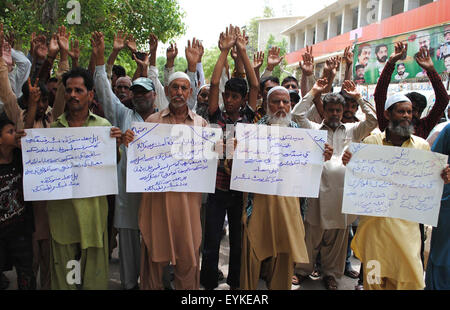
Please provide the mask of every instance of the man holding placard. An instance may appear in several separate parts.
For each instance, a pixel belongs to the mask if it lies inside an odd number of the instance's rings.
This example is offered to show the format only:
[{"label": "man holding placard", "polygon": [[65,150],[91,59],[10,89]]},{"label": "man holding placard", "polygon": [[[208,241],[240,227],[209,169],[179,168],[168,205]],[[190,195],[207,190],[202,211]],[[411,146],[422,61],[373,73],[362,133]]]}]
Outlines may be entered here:
[{"label": "man holding placard", "polygon": [[[163,280],[163,270],[170,262],[175,266],[175,289],[199,289],[199,272],[200,268],[199,251],[201,240],[201,226],[200,219],[201,193],[187,192],[150,192],[142,194],[141,206],[139,212],[139,227],[142,235],[141,252],[141,289],[164,289]],[[169,76],[168,85],[165,90],[167,96],[170,100],[169,107],[148,117],[145,122],[168,124],[186,124],[184,125],[207,127],[207,122],[188,108],[187,101],[192,93],[189,76],[181,72],[176,72]],[[187,55],[189,71],[195,71],[196,63],[195,58]],[[134,131],[128,130],[125,135],[125,146],[134,139]],[[192,48],[189,53],[196,53],[200,51]]]},{"label": "man holding placard", "polygon": [[[52,289],[108,289],[108,247],[107,218],[108,208],[106,196],[98,196],[96,197],[48,201],[48,212],[51,236],[51,283]],[[93,81],[89,73],[85,69],[77,68],[63,75],[63,83],[65,87],[65,98],[67,109],[50,127],[54,128],[85,127],[112,126],[108,121],[90,112],[89,105],[94,97],[93,86]],[[113,127],[111,131],[111,137],[118,139],[117,148],[117,156],[120,157],[119,150],[121,134],[120,129]],[[72,269],[80,274],[74,277],[74,281],[67,275]]]},{"label": "man holding placard", "polygon": [[[419,226],[414,222],[398,218],[384,217],[380,216],[361,216],[358,228],[351,245],[355,255],[363,262],[365,275],[364,284],[364,289],[424,289],[423,269],[420,256],[421,240]],[[364,143],[424,150],[430,150],[429,144],[423,139],[412,134],[414,130],[412,123],[412,104],[408,97],[401,94],[397,94],[388,98],[385,104],[384,117],[390,122],[384,132],[370,136],[363,141]],[[447,165],[441,175],[445,183],[450,183],[450,170]],[[342,159],[344,166],[348,164],[353,155],[347,150]],[[395,199],[385,190],[387,197],[384,201],[394,201]],[[408,194],[407,188],[392,196]]]},{"label": "man holding placard", "polygon": [[343,193],[345,169],[340,160],[344,150],[351,141],[358,142],[368,135],[377,125],[375,113],[368,103],[363,100],[354,83],[348,80],[344,81],[343,88],[349,96],[353,97],[367,117],[364,121],[355,123],[342,123],[345,100],[342,95],[335,93],[326,94],[323,99],[324,121],[320,124],[309,121],[306,117],[306,112],[311,106],[314,98],[321,95],[325,91],[328,81],[324,79],[319,79],[311,90],[293,110],[293,118],[302,128],[324,130],[328,131],[328,142],[334,149],[334,155],[330,161],[325,163],[321,178],[319,198],[308,199],[309,204],[305,217],[305,231],[308,253],[310,260],[309,264],[300,264],[296,270],[299,284],[308,278],[313,269],[317,256],[320,252],[322,271],[324,275],[324,283],[327,289],[336,290],[337,286],[336,277],[340,278],[344,273],[349,231],[349,225],[354,222],[356,216],[349,216],[341,213]]},{"label": "man holding placard", "polygon": [[[257,290],[259,278],[263,269],[265,272],[264,276],[268,288],[274,290],[291,290],[291,285],[294,263],[305,263],[309,262],[305,241],[305,232],[298,198],[279,195],[268,195],[253,193],[249,193],[246,201],[243,217],[242,257],[241,264],[241,289]],[[284,87],[276,86],[269,91],[267,97],[267,114],[257,123],[265,125],[298,128],[297,124],[291,121],[291,108],[289,91]],[[329,160],[333,152],[329,145],[325,144],[324,156],[325,160]]]}]

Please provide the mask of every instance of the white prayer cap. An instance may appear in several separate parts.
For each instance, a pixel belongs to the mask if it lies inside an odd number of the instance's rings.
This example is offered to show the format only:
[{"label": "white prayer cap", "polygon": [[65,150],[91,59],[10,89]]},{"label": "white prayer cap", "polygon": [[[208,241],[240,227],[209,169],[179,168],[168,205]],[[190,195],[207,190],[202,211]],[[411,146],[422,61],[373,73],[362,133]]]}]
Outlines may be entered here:
[{"label": "white prayer cap", "polygon": [[190,79],[188,75],[186,73],[182,72],[175,72],[171,74],[168,81],[168,85],[170,85],[174,80],[179,79],[186,79],[190,84]]},{"label": "white prayer cap", "polygon": [[398,93],[391,96],[386,100],[385,105],[385,110],[387,110],[393,105],[399,102],[409,102],[411,103],[410,99],[403,94],[399,93]]},{"label": "white prayer cap", "polygon": [[279,90],[284,92],[288,95],[290,95],[288,90],[285,87],[281,86],[276,86],[272,88],[271,88],[268,93],[267,96],[267,100],[269,100],[270,95],[274,92]]},{"label": "white prayer cap", "polygon": [[198,90],[197,94],[198,94],[202,91],[201,90],[207,87],[210,87],[210,84],[205,84],[201,86]]}]

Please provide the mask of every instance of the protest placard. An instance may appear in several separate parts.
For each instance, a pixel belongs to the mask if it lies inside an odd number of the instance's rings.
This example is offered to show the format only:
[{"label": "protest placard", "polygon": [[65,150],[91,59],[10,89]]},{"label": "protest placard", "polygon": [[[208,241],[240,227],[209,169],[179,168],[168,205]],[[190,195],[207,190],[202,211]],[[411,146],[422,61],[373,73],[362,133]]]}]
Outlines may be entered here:
[{"label": "protest placard", "polygon": [[352,154],[352,158],[346,169],[342,213],[351,214],[398,218],[434,226],[437,224],[444,183],[441,174],[447,163],[448,156],[424,150],[367,144],[351,143],[349,150]]},{"label": "protest placard", "polygon": [[27,135],[21,139],[23,164],[24,168],[24,201],[57,200],[64,199],[94,197],[118,193],[116,162],[117,164],[116,139],[110,137],[110,127],[78,127],[70,128],[26,129]]},{"label": "protest placard", "polygon": [[127,156],[127,192],[195,192],[214,193],[218,158],[218,154],[214,150],[215,145],[222,137],[222,130],[218,128],[213,128],[196,126],[148,123],[132,123],[132,129],[135,134],[134,140],[129,144]]},{"label": "protest placard", "polygon": [[323,167],[323,159],[324,145],[327,139],[327,132],[323,131],[284,127],[247,124],[238,123],[236,127],[237,148],[234,154],[230,188],[234,190],[271,195],[298,197],[318,197],[321,175]]}]

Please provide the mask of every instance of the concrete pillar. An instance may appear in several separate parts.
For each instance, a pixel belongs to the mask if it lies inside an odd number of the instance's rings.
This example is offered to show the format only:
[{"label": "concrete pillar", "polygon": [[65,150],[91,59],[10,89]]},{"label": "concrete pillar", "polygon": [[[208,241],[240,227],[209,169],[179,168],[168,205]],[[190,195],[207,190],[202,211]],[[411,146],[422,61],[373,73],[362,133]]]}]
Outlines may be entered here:
[{"label": "concrete pillar", "polygon": [[358,19],[358,28],[363,27],[369,24],[367,16],[368,12],[367,4],[367,0],[359,0]]},{"label": "concrete pillar", "polygon": [[296,50],[299,50],[303,48],[304,46],[304,31],[299,30],[299,31],[296,32]]},{"label": "concrete pillar", "polygon": [[378,17],[378,22],[391,16],[392,16],[392,1],[394,0],[379,0]]},{"label": "concrete pillar", "polygon": [[328,26],[327,35],[327,39],[330,39],[336,36],[337,34],[337,24],[336,17],[334,13],[330,13],[328,17]]},{"label": "concrete pillar", "polygon": [[312,29],[308,24],[305,29],[305,46],[309,45],[307,46],[313,45],[313,33],[314,29]]},{"label": "concrete pillar", "polygon": [[324,22],[319,20],[316,23],[315,29],[316,33],[315,37],[316,39],[316,43],[322,42],[325,38],[324,37],[325,28],[324,27]]},{"label": "concrete pillar", "polygon": [[294,33],[289,35],[289,50],[291,53],[295,51],[296,49],[296,34]]},{"label": "concrete pillar", "polygon": [[343,34],[352,30],[352,11],[349,5],[346,5],[343,10],[342,13],[342,23],[341,34]]}]

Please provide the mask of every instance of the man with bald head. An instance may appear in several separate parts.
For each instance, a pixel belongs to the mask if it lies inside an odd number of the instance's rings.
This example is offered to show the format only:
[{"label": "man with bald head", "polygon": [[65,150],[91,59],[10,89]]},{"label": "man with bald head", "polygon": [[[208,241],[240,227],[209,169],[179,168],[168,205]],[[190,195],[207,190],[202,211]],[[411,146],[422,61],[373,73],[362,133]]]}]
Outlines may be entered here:
[{"label": "man with bald head", "polygon": [[[186,290],[194,290],[199,289],[199,274],[200,268],[199,254],[202,235],[200,217],[201,193],[181,192],[153,192],[151,193],[143,193],[139,214],[139,226],[142,235],[141,250],[141,270],[140,277],[141,289],[163,290],[163,270],[170,262],[174,267],[174,278],[175,289]],[[149,116],[145,121],[152,123],[175,124],[181,124],[206,127],[208,122],[188,108],[187,101],[192,93],[189,76],[181,72],[175,72],[169,78],[168,86],[164,89],[170,105],[165,109]],[[125,141],[132,142],[132,132],[128,130]],[[131,133],[131,139],[127,136]]]},{"label": "man with bald head", "polygon": [[[351,245],[356,257],[364,264],[364,270],[369,270],[373,268],[370,262],[377,261],[379,265],[377,277],[379,281],[368,281],[364,278],[364,289],[410,290],[424,288],[423,268],[420,255],[421,247],[421,233],[417,223],[401,219],[384,217],[360,216],[359,226]],[[388,126],[384,132],[367,137],[363,142],[369,144],[373,144],[425,150],[430,150],[429,144],[423,139],[412,134],[414,130],[413,121],[413,106],[409,98],[401,94],[395,94],[386,100],[384,108],[384,115],[388,122]],[[449,176],[450,170],[447,166],[441,175],[445,183],[449,183]],[[345,165],[351,160],[351,153],[346,151],[342,159]]]},{"label": "man with bald head", "polygon": [[[249,193],[245,205],[243,220],[243,227],[241,271],[241,289],[257,290],[261,267],[267,271],[265,278],[268,289],[279,290],[290,290],[294,263],[308,263],[308,257],[306,249],[304,228],[300,210],[299,199],[295,197],[289,197]],[[275,86],[267,93],[267,114],[257,123],[263,125],[299,128],[297,124],[291,121],[291,110],[289,90],[280,86]],[[327,161],[333,152],[331,148],[326,144],[324,156]]]},{"label": "man with bald head", "polygon": [[[131,128],[132,122],[142,122],[150,115],[155,112],[154,104],[156,96],[155,87],[151,79],[147,78],[138,78],[131,84],[124,76],[116,80],[116,94],[112,92],[105,68],[104,53],[104,39],[101,33],[93,34],[94,46],[97,50],[96,56],[96,67],[94,77],[97,93],[100,102],[102,102],[105,116],[112,124],[118,127],[124,132]],[[126,193],[126,178],[127,154],[125,146],[121,146],[122,148],[121,159],[118,165],[118,180],[119,192],[116,198],[114,214],[114,227],[118,230],[119,238],[120,278],[123,289],[129,290],[138,288],[138,281],[140,270],[140,235],[138,223],[138,214],[141,198],[141,193]],[[132,108],[128,108],[123,104],[118,96],[125,91],[130,92]],[[129,90],[121,89],[117,89],[122,85],[130,85]]]}]

